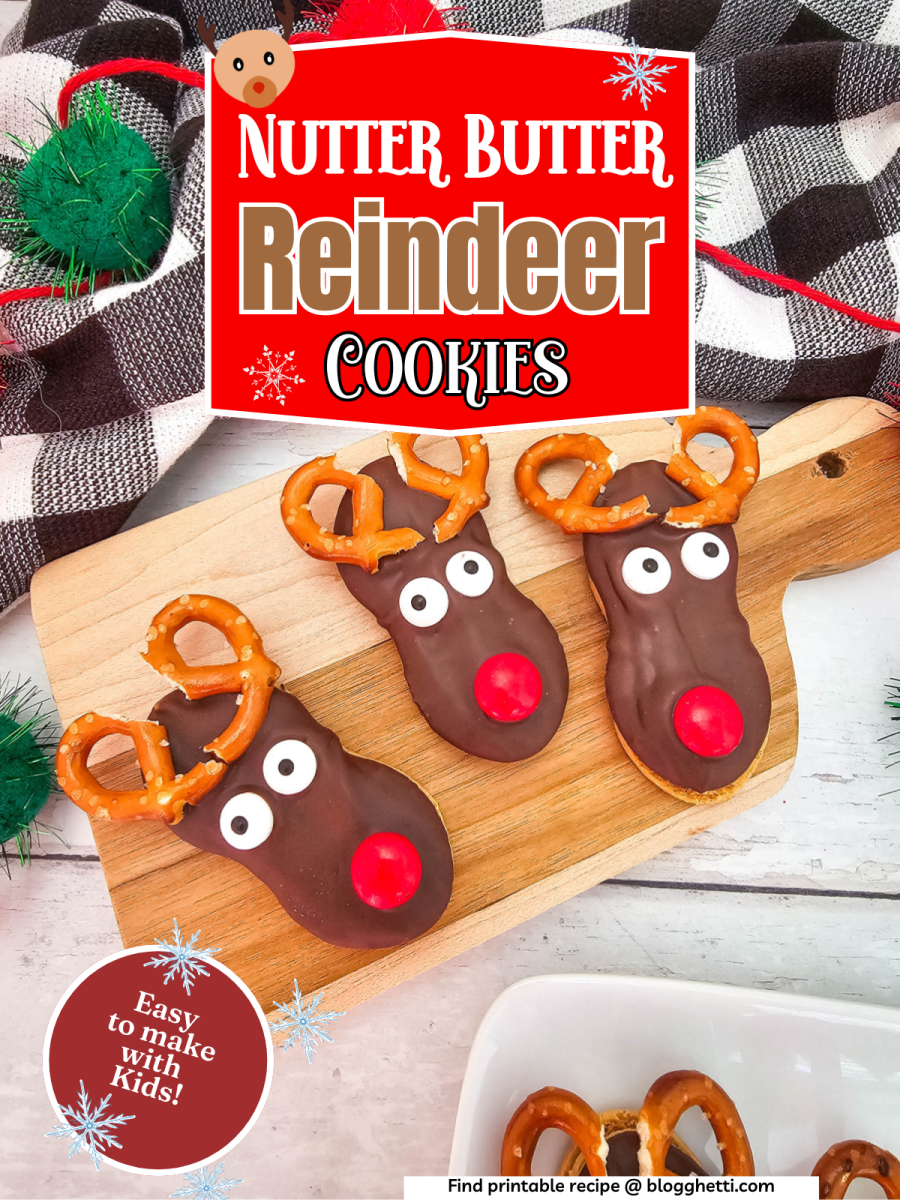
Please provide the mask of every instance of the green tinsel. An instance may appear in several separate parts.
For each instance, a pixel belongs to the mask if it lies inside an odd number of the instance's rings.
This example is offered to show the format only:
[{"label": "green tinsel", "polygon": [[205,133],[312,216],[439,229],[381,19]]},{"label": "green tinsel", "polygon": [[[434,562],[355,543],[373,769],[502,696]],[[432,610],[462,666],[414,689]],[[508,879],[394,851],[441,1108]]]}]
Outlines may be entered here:
[{"label": "green tinsel", "polygon": [[98,273],[117,272],[125,279],[138,280],[148,275],[151,260],[168,242],[172,225],[169,180],[144,139],[118,120],[118,116],[97,85],[96,91],[75,97],[70,124],[64,128],[47,115],[50,137],[38,148],[13,138],[28,159],[24,167],[7,182],[12,183],[18,200],[18,214],[4,218],[2,223],[16,236],[15,255],[55,266],[54,285],[60,284],[70,297],[85,279],[92,289]]},{"label": "green tinsel", "polygon": [[[889,694],[889,698],[885,702],[886,706],[900,710],[900,680],[893,678],[887,686]],[[900,735],[900,730],[898,730],[879,740],[885,740]],[[891,751],[891,757],[900,756],[900,748]],[[900,713],[890,718],[893,721],[900,721]]]},{"label": "green tinsel", "polygon": [[0,679],[0,857],[8,872],[7,842],[15,842],[17,855],[22,863],[30,857],[32,833],[36,829],[35,818],[46,802],[55,785],[53,764],[48,756],[53,747],[49,719],[34,687],[27,682],[17,681],[14,685],[7,676]]}]

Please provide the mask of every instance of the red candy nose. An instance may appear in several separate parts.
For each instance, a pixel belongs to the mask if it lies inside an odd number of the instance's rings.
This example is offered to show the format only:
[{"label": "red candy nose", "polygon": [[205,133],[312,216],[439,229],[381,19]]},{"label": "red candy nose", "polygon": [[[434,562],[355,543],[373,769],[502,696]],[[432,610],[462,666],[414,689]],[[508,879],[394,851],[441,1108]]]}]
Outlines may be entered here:
[{"label": "red candy nose", "polygon": [[392,909],[404,903],[414,895],[420,884],[422,873],[421,859],[413,843],[402,835],[391,832],[382,832],[368,836],[357,848],[351,861],[351,879],[356,893],[365,904],[377,909]]},{"label": "red candy nose", "polygon": [[253,90],[258,94],[263,92],[264,88],[264,82],[258,81],[253,84]]},{"label": "red candy nose", "polygon": [[515,722],[525,719],[538,707],[542,692],[542,680],[539,672],[530,660],[516,653],[504,653],[493,656],[485,661],[477,671],[474,683],[475,698],[479,706],[486,715],[501,722]]},{"label": "red candy nose", "polygon": [[688,749],[703,757],[720,757],[731,753],[740,742],[743,734],[743,720],[740,708],[735,701],[727,692],[713,686],[698,686],[687,691],[676,704],[674,712],[674,725],[677,736]]}]

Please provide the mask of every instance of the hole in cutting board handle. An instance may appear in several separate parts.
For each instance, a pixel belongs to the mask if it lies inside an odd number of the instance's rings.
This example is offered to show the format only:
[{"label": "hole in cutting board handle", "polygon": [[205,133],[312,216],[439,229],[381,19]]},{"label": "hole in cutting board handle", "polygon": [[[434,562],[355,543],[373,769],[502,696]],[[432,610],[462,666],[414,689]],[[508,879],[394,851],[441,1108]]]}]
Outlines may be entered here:
[{"label": "hole in cutting board handle", "polygon": [[830,479],[834,479],[842,477],[848,469],[848,463],[838,452],[831,451],[821,454],[816,461],[816,466],[819,473]]}]

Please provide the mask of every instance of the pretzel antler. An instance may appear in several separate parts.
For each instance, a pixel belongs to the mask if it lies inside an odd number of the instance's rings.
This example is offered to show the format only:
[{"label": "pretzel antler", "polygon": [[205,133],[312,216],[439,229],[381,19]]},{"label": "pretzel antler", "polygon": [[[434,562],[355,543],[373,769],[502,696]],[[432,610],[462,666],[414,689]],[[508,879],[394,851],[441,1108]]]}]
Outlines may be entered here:
[{"label": "pretzel antler", "polygon": [[889,1200],[898,1200],[900,1196],[900,1161],[892,1154],[867,1141],[849,1140],[832,1145],[819,1160],[811,1172],[812,1176],[818,1177],[820,1200],[842,1200],[850,1183],[858,1176],[879,1183]]},{"label": "pretzel antler", "polygon": [[[228,728],[204,749],[229,764],[245,752],[265,719],[273,687],[280,675],[280,668],[265,655],[260,636],[240,609],[219,598],[203,595],[184,595],[169,604],[156,616],[147,633],[148,649],[141,655],[146,662],[175,685],[191,700],[222,693],[239,693],[238,711]],[[192,621],[211,625],[224,633],[238,661],[206,666],[188,666],[174,644],[175,634]]]},{"label": "pretzel antler", "polygon": [[[558,525],[567,533],[593,533],[616,532],[641,526],[656,518],[645,495],[638,496],[624,505],[595,508],[594,503],[613,476],[617,467],[616,457],[599,438],[588,434],[559,434],[548,437],[530,447],[520,458],[515,469],[516,486],[523,501],[542,516]],[[566,499],[557,499],[548,495],[538,478],[540,470],[550,462],[570,459],[585,462],[585,470]]]},{"label": "pretzel antler", "polygon": [[[701,529],[708,525],[733,524],[738,518],[742,502],[758,479],[760,463],[757,439],[742,419],[728,410],[719,407],[699,406],[693,416],[676,418],[672,457],[666,469],[668,475],[678,482],[697,498],[697,503],[669,509],[664,518],[664,523],[678,527]],[[687,444],[700,433],[717,434],[728,441],[733,453],[732,467],[725,481],[720,484],[713,475],[701,469],[687,453]]]},{"label": "pretzel antler", "polygon": [[[376,482],[368,476],[340,469],[336,465],[336,455],[313,460],[296,470],[286,484],[281,499],[281,515],[287,530],[302,549],[315,558],[327,561],[357,564],[370,573],[377,572],[380,558],[410,549],[423,540],[422,535],[410,528],[384,529],[383,510],[383,492]],[[325,484],[335,484],[351,491],[353,496],[353,534],[340,536],[320,526],[311,513],[310,502],[316,490]]]},{"label": "pretzel antler", "polygon": [[591,1176],[607,1176],[605,1162],[608,1151],[604,1130],[599,1118],[592,1108],[572,1092],[554,1087],[547,1087],[529,1096],[518,1108],[508,1124],[503,1140],[500,1172],[502,1176],[529,1176],[534,1152],[541,1134],[550,1127],[560,1129],[575,1141],[582,1152]]},{"label": "pretzel antler", "polygon": [[276,15],[282,27],[284,40],[289,42],[293,32],[294,14],[294,9],[291,0],[283,0],[284,7],[284,11],[275,10]]},{"label": "pretzel antler", "polygon": [[207,23],[206,18],[202,15],[198,15],[196,25],[201,40],[210,51],[214,58],[217,53],[214,37],[215,38],[216,25]]},{"label": "pretzel antler", "polygon": [[421,461],[413,450],[419,434],[391,433],[388,439],[388,447],[403,481],[413,488],[431,493],[450,502],[445,512],[436,520],[434,528],[435,538],[438,543],[445,541],[461,531],[468,519],[491,502],[485,488],[489,462],[488,448],[481,434],[455,437],[462,455],[462,468],[459,475],[435,467]]},{"label": "pretzel antler", "polygon": [[[219,782],[226,765],[214,760],[198,764],[185,776],[175,774],[165,728],[155,722],[128,721],[91,712],[85,715],[68,727],[58,747],[56,758],[56,769],[62,791],[89,815],[112,820],[139,819],[155,819],[174,824],[181,821],[185,804],[195,804]],[[120,734],[130,738],[134,744],[146,786],[145,790],[107,789],[99,783],[87,763],[92,749],[99,741],[114,734]]]},{"label": "pretzel antler", "polygon": [[[196,764],[186,775],[175,775],[165,727],[151,721],[132,721],[89,713],[70,725],[58,746],[56,764],[60,784],[64,792],[88,814],[109,819],[161,819],[171,824],[180,822],[186,804],[195,804],[218,783],[225,768],[245,751],[263,723],[280,669],[264,654],[258,633],[238,608],[218,598],[201,595],[185,595],[165,607],[154,619],[147,634],[148,649],[141,657],[192,699],[223,693],[238,693],[238,710],[228,729],[203,749],[217,759]],[[115,790],[102,787],[87,764],[92,749],[100,740],[113,734],[128,736],[134,744],[146,786],[145,790]],[[224,633],[237,657],[237,662],[193,667],[186,665],[174,642],[175,635],[184,625],[196,621],[210,624]]]},{"label": "pretzel antler", "polygon": [[647,1093],[638,1120],[637,1130],[640,1137],[639,1168],[641,1176],[661,1176],[673,1174],[666,1167],[666,1158],[677,1122],[687,1109],[698,1105],[712,1126],[722,1158],[724,1176],[748,1176],[754,1173],[753,1159],[746,1133],[734,1103],[721,1087],[708,1077],[697,1071],[672,1071],[657,1079]]}]

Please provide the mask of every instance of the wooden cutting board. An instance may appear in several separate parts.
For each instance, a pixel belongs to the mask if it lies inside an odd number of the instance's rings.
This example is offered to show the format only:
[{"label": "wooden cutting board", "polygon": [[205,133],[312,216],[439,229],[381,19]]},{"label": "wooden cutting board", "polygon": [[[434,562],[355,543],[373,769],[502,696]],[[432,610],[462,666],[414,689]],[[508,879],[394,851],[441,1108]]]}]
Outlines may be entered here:
[{"label": "wooden cutting board", "polygon": [[[889,406],[850,397],[810,406],[761,436],[762,478],[746,501],[736,530],[740,549],[739,596],[772,682],[772,729],[762,765],[745,789],[720,806],[685,806],[653,786],[632,766],[617,742],[604,698],[606,624],[589,590],[579,537],[567,537],[519,503],[512,470],[521,451],[547,431],[491,433],[488,524],[513,580],[546,611],[562,639],[570,665],[571,691],[563,725],[545,751],[526,763],[502,764],[475,759],[442,742],[423,721],[407,692],[396,650],[372,617],[350,597],[334,568],[303,555],[281,526],[278,498],[289,472],[281,472],[115,537],[46,566],[33,580],[33,612],[53,690],[64,724],[92,708],[143,719],[166,685],[137,655],[147,623],[168,600],[189,591],[219,594],[242,608],[262,635],[268,652],[283,668],[282,681],[355,753],[377,758],[417,779],[437,800],[449,828],[456,864],[455,892],[439,926],[400,950],[364,952],[328,947],[291,921],[264,886],[239,864],[193,849],[159,825],[94,822],[94,832],[124,944],[132,947],[168,933],[174,916],[187,931],[202,930],[201,944],[224,947],[218,958],[245,979],[267,1012],[289,996],[295,977],[305,993],[324,989],[327,1007],[345,1009],[775,794],[786,782],[795,758],[798,719],[794,677],[781,614],[784,591],[790,579],[851,569],[900,548],[900,422]],[[640,458],[668,459],[672,430],[663,420],[593,426],[625,463]],[[178,640],[187,658],[214,662],[221,650],[216,632],[193,625]],[[134,779],[132,756],[109,739],[98,775],[104,782]],[[340,451],[339,464],[356,470],[385,452],[384,436],[375,436]],[[445,468],[458,464],[455,442],[422,438],[417,450]],[[722,477],[730,454],[694,443],[696,458]],[[319,491],[315,507],[324,524],[331,520],[340,493],[330,488]],[[556,495],[581,467],[561,463],[546,474]]]}]

